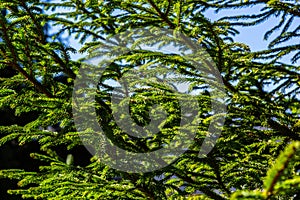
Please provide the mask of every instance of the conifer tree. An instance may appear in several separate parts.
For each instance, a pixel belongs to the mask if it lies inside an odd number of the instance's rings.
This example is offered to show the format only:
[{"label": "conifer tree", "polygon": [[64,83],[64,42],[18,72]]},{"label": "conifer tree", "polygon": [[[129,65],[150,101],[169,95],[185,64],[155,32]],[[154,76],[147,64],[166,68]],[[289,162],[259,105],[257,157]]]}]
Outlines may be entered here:
[{"label": "conifer tree", "polygon": [[[1,78],[0,87],[1,91],[0,108],[10,107],[17,115],[35,112],[39,115],[24,125],[1,126],[1,133],[5,135],[0,139],[0,145],[16,138],[21,146],[33,140],[38,141],[42,153],[31,153],[32,158],[45,162],[37,172],[20,169],[9,169],[0,171],[0,177],[18,179],[18,190],[9,190],[9,194],[20,194],[24,198],[47,199],[281,199],[296,198],[299,182],[299,128],[299,76],[296,63],[299,59],[299,45],[284,45],[288,39],[297,38],[298,26],[294,31],[289,30],[292,20],[298,18],[299,5],[295,2],[267,1],[218,1],[170,0],[166,1],[150,0],[83,1],[73,0],[65,0],[58,2],[33,0],[10,1],[0,0],[0,8],[8,11],[6,16],[0,16],[0,69],[11,69],[16,73],[11,76]],[[130,71],[140,73],[139,68],[153,66],[157,63],[172,66],[184,77],[177,81],[190,83],[195,88],[202,88],[203,92],[197,96],[200,122],[197,123],[193,143],[182,155],[169,165],[157,170],[144,173],[132,173],[111,167],[96,155],[87,164],[80,160],[80,153],[67,154],[70,150],[81,146],[85,136],[94,134],[90,129],[82,130],[76,129],[74,121],[78,120],[74,114],[74,104],[72,96],[76,82],[80,76],[97,76],[92,73],[81,74],[80,69],[90,66],[83,60],[73,61],[69,55],[73,52],[85,52],[89,55],[86,59],[96,58],[108,48],[110,39],[117,35],[121,35],[129,41],[131,35],[122,35],[125,31],[138,29],[157,30],[157,28],[171,30],[171,34],[182,33],[196,43],[208,53],[220,73],[228,97],[226,101],[227,111],[225,124],[215,146],[206,157],[199,157],[199,150],[205,137],[212,133],[208,132],[209,123],[219,118],[211,113],[211,101],[214,97],[208,91],[202,74],[179,55],[141,50],[127,52],[118,56],[107,68],[97,83],[97,90],[95,96],[97,119],[107,137],[115,144],[124,149],[135,152],[147,152],[163,148],[179,131],[180,107],[167,86],[160,82],[129,82],[148,86],[134,92],[140,92],[131,98],[130,111],[131,116],[140,126],[146,126],[151,120],[151,106],[160,102],[166,113],[166,120],[159,124],[162,128],[156,136],[147,139],[132,137],[119,127],[112,107],[113,95],[123,95],[122,91],[118,93],[106,81],[119,80]],[[253,26],[267,19],[271,15],[283,15],[280,24],[266,33],[266,37],[282,26],[282,32],[270,44],[270,49],[259,52],[251,52],[246,44],[235,42],[234,36],[239,33],[234,26]],[[214,21],[207,18],[204,13],[210,9],[239,8],[263,4],[262,13],[256,15],[229,17]],[[166,34],[160,37],[135,40],[139,45],[154,44],[171,44]],[[64,33],[79,40],[81,48],[76,50],[60,39]],[[44,27],[47,23],[60,29],[50,36],[45,33]],[[279,62],[280,57],[294,52],[291,64]],[[155,67],[148,73],[156,73],[161,77],[165,72],[163,68]],[[59,129],[52,131],[45,129],[59,124]],[[238,23],[232,20],[248,19]],[[65,152],[61,153],[61,148],[66,148]],[[283,43],[282,47],[273,47]]]}]

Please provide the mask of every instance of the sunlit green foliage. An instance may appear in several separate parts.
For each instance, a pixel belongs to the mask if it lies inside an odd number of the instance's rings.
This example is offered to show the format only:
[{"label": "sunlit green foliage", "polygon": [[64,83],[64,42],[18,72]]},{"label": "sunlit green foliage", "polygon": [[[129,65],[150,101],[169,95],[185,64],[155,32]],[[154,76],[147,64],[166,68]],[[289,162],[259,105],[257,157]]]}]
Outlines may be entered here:
[{"label": "sunlit green foliage", "polygon": [[[299,39],[299,26],[290,31],[292,19],[299,20],[299,4],[295,1],[239,1],[151,0],[82,1],[78,0],[46,1],[32,0],[0,0],[0,9],[6,9],[8,13],[0,18],[0,70],[11,69],[15,72],[9,77],[0,76],[0,109],[13,109],[16,115],[37,111],[38,117],[24,126],[2,126],[0,144],[15,139],[22,145],[33,140],[39,142],[43,154],[31,153],[32,158],[41,160],[47,163],[37,172],[25,171],[21,169],[0,170],[0,176],[19,180],[20,189],[8,191],[12,194],[21,194],[23,198],[48,199],[217,199],[284,199],[299,198],[299,143],[294,141],[299,141],[299,77],[297,61],[299,61],[299,43],[290,45],[285,42],[293,38]],[[146,173],[129,173],[112,169],[100,161],[97,157],[93,157],[88,165],[80,165],[80,160],[76,162],[77,155],[60,156],[57,152],[57,146],[63,146],[71,149],[81,145],[80,134],[88,134],[88,130],[84,133],[76,131],[73,120],[72,105],[73,84],[83,60],[75,61],[70,56],[72,52],[88,53],[88,58],[97,57],[108,38],[125,31],[145,27],[154,28],[159,27],[180,32],[191,38],[207,51],[220,72],[229,98],[226,103],[228,111],[222,133],[214,149],[205,158],[199,158],[198,154],[210,120],[210,95],[204,91],[198,98],[201,106],[199,111],[201,120],[197,128],[194,144],[182,156],[169,166],[157,171]],[[144,90],[131,100],[135,102],[131,108],[133,118],[142,125],[149,123],[149,109],[154,103],[162,101],[169,114],[163,131],[149,142],[131,138],[116,126],[112,116],[111,97],[112,88],[105,84],[104,80],[118,80],[130,69],[151,61],[177,67],[182,74],[192,73],[191,79],[187,81],[200,87],[205,85],[199,75],[182,62],[182,58],[166,54],[137,51],[119,57],[119,60],[127,60],[126,64],[116,62],[109,67],[99,83],[99,90],[96,96],[98,120],[109,138],[123,148],[140,152],[153,150],[162,147],[162,142],[168,142],[176,132],[178,112],[177,102],[172,99],[166,87],[159,83],[151,85],[151,90]],[[281,17],[279,24],[265,34],[265,39],[281,27],[281,33],[270,42],[269,49],[253,53],[246,44],[235,42],[236,26],[254,26],[267,20],[272,15]],[[226,9],[247,7],[257,5],[263,6],[261,13],[253,15],[228,17],[213,21],[207,18],[204,11],[212,9]],[[79,40],[80,48],[74,49],[61,37],[64,33]],[[60,123],[61,130],[55,132],[48,131],[44,128]],[[58,27],[52,35],[45,34],[44,28],[47,24],[51,27]],[[293,54],[290,64],[279,62],[282,56]],[[145,96],[151,101],[145,102]]]}]

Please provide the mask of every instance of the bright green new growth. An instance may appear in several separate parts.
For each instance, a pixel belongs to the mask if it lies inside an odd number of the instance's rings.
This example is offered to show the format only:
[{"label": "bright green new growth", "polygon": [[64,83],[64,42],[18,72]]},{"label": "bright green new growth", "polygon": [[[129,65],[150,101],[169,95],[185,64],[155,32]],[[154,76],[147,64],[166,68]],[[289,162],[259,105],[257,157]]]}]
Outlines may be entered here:
[{"label": "bright green new growth", "polygon": [[[299,61],[299,44],[288,45],[287,41],[293,38],[299,39],[299,25],[292,31],[292,20],[299,20],[299,4],[295,1],[241,1],[147,0],[86,1],[72,0],[60,1],[56,3],[36,0],[24,1],[12,1],[0,0],[0,8],[8,11],[6,15],[0,17],[0,109],[12,109],[16,115],[34,113],[38,116],[25,125],[0,126],[1,134],[0,144],[16,139],[21,146],[35,140],[39,142],[42,153],[32,153],[30,157],[43,161],[40,171],[36,172],[19,169],[9,169],[0,171],[0,176],[19,180],[20,189],[8,191],[12,194],[21,194],[23,198],[46,199],[215,199],[299,199],[299,143],[294,141],[299,141],[299,77],[297,61]],[[194,143],[184,154],[168,167],[149,173],[127,173],[110,168],[95,156],[88,165],[83,165],[76,154],[63,157],[57,150],[62,147],[69,149],[76,148],[82,144],[79,136],[93,133],[89,129],[79,132],[75,129],[72,110],[72,99],[73,83],[84,60],[75,61],[69,56],[73,52],[87,52],[90,59],[99,56],[108,38],[128,30],[145,27],[170,29],[182,33],[191,38],[207,51],[220,72],[229,98],[226,103],[228,111],[222,134],[213,150],[204,158],[199,158],[198,153],[203,140],[208,133],[207,128],[213,119],[210,102],[211,98],[202,76],[180,57],[157,52],[137,51],[119,57],[119,62],[115,62],[108,67],[97,85],[96,104],[97,120],[105,131],[105,135],[121,147],[130,151],[145,152],[163,147],[163,143],[168,143],[178,131],[179,106],[177,101],[173,99],[165,85],[149,83],[150,89],[141,90],[139,94],[132,98],[131,110],[132,118],[142,125],[149,124],[149,109],[153,104],[163,101],[162,105],[168,112],[168,117],[162,126],[164,130],[148,140],[133,138],[117,127],[112,115],[111,100],[112,89],[105,80],[118,80],[129,70],[143,65],[159,63],[173,67],[183,74],[189,74],[189,79],[182,80],[204,90],[198,97],[200,122],[194,139]],[[270,49],[252,53],[247,45],[235,42],[234,37],[238,32],[234,26],[254,26],[267,20],[271,16],[281,16],[279,24],[266,33],[266,38],[280,28],[281,32],[270,44]],[[204,15],[204,10],[239,8],[248,7],[262,4],[262,13],[243,16],[227,17],[213,22]],[[71,48],[60,36],[65,33],[78,39],[81,49]],[[57,33],[50,35],[45,32],[46,24],[59,27]],[[293,54],[290,65],[278,61],[282,56]],[[60,123],[61,130],[52,133],[45,128]],[[167,38],[156,38],[168,44]],[[153,73],[163,73],[159,67]],[[4,74],[8,69],[13,70],[11,74]],[[60,75],[65,77],[65,81],[59,80]]]},{"label": "bright green new growth", "polygon": [[267,175],[264,181],[264,188],[260,191],[238,191],[232,195],[231,199],[280,199],[295,193],[299,190],[299,176],[295,169],[299,163],[299,158],[298,154],[299,154],[300,142],[293,142],[285,148],[285,150],[281,153],[272,167],[268,170]]}]

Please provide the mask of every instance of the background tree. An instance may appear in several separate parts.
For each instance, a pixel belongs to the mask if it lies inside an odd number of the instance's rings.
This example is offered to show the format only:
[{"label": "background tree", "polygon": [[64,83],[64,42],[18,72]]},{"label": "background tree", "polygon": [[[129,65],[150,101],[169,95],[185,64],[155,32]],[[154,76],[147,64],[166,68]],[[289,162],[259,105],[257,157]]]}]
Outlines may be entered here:
[{"label": "background tree", "polygon": [[[299,4],[279,1],[224,1],[220,2],[179,0],[165,1],[148,0],[142,1],[80,1],[67,0],[56,3],[36,1],[1,1],[0,7],[8,10],[7,16],[1,16],[1,68],[13,69],[15,74],[3,78],[1,85],[1,108],[10,107],[17,115],[36,112],[38,116],[25,124],[1,126],[1,132],[7,135],[1,139],[1,143],[17,138],[21,145],[37,140],[43,153],[31,153],[33,158],[49,163],[39,167],[40,171],[12,169],[1,171],[0,176],[19,180],[20,189],[8,191],[13,194],[21,194],[23,198],[50,199],[165,199],[170,198],[227,199],[231,198],[276,199],[296,198],[298,186],[298,152],[299,144],[291,142],[299,140],[298,118],[299,114],[298,81],[297,64],[287,64],[278,62],[279,58],[291,52],[296,52],[291,61],[297,63],[298,57],[299,45],[284,45],[278,48],[272,47],[292,37],[298,37],[297,32],[299,27],[293,31],[287,31],[292,18],[297,18]],[[168,167],[149,173],[127,173],[113,169],[105,165],[95,157],[87,164],[77,151],[70,156],[68,150],[82,145],[79,135],[74,126],[71,100],[74,80],[78,72],[81,62],[70,59],[70,53],[76,51],[59,39],[64,32],[76,37],[81,45],[81,52],[87,51],[91,57],[97,56],[108,38],[124,31],[144,27],[159,27],[181,32],[198,42],[212,58],[221,74],[229,99],[227,103],[228,111],[225,125],[216,145],[206,158],[198,158],[198,151],[207,132],[207,127],[211,119],[209,102],[211,97],[204,92],[198,97],[202,105],[200,110],[202,121],[199,125],[195,141],[188,151]],[[169,131],[162,132],[158,138],[150,138],[150,144],[135,138],[128,138],[127,134],[116,126],[110,106],[112,89],[103,82],[107,80],[117,80],[130,69],[151,61],[176,66],[182,74],[192,72],[194,79],[188,81],[204,86],[200,76],[195,71],[188,71],[186,63],[180,62],[180,58],[168,54],[158,55],[145,51],[120,56],[119,60],[130,61],[130,66],[117,62],[110,66],[105,77],[99,81],[99,91],[96,97],[97,105],[98,119],[106,134],[122,147],[138,152],[149,151],[162,147],[163,142],[174,134],[170,128],[177,128],[178,113],[168,110],[169,116],[174,116],[164,128]],[[266,34],[267,36],[277,28],[284,26],[282,32],[270,45],[270,49],[259,52],[251,52],[247,45],[235,42],[234,36],[238,33],[234,25],[255,25],[273,14],[284,16],[279,25]],[[133,98],[136,103],[131,106],[132,117],[142,125],[149,123],[149,108],[154,103],[162,100],[156,92],[166,92],[167,88],[158,85],[150,85],[153,90],[145,90]],[[239,16],[212,21],[204,15],[204,10],[213,9],[240,8],[259,4],[263,5],[262,14],[245,16]],[[49,37],[44,32],[43,26],[47,23],[61,27],[58,32]],[[176,101],[167,100],[164,108],[177,110]],[[59,131],[54,132],[44,131],[45,128],[59,123]],[[255,21],[237,22],[230,21],[248,18]],[[146,96],[151,100],[145,104],[141,99]],[[59,81],[58,77],[64,75],[66,81]],[[58,8],[68,8],[62,13]],[[52,14],[44,11],[52,8]],[[155,147],[151,143],[159,142]]]}]

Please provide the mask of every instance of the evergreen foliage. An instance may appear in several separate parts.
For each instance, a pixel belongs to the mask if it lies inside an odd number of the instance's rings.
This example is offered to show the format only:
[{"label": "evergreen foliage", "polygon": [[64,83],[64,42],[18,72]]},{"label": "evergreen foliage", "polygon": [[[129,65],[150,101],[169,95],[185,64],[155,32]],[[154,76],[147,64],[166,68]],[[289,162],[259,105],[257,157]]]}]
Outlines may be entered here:
[{"label": "evergreen foliage", "polygon": [[[299,199],[299,153],[300,149],[299,92],[299,76],[297,63],[300,57],[299,44],[288,44],[289,40],[299,40],[299,25],[293,29],[293,20],[300,20],[299,3],[295,1],[264,0],[236,1],[231,0],[219,1],[171,0],[117,0],[113,1],[77,0],[47,1],[35,0],[0,0],[0,9],[8,12],[0,17],[0,110],[12,110],[15,116],[35,114],[26,124],[4,125],[0,126],[0,131],[3,136],[0,140],[1,145],[13,140],[22,145],[35,141],[39,143],[41,152],[32,152],[31,157],[42,162],[38,171],[19,169],[6,169],[0,171],[0,177],[18,180],[19,189],[7,191],[11,194],[20,194],[23,198],[46,199],[225,199]],[[91,134],[91,130],[77,131],[74,124],[72,102],[72,94],[76,78],[85,60],[73,60],[70,55],[77,52],[88,53],[86,60],[101,55],[108,46],[109,38],[126,31],[146,27],[151,30],[158,28],[174,30],[173,34],[182,33],[191,38],[207,51],[219,70],[228,95],[226,121],[221,135],[212,151],[205,157],[198,156],[203,139],[209,134],[207,130],[210,122],[219,118],[211,114],[210,101],[213,97],[208,93],[203,74],[196,70],[179,55],[171,55],[166,53],[137,50],[117,57],[98,82],[95,106],[98,120],[107,137],[124,149],[136,152],[147,152],[162,148],[165,143],[169,143],[179,131],[179,105],[167,86],[160,81],[132,82],[130,83],[148,86],[131,98],[130,111],[133,119],[140,125],[146,126],[151,119],[150,107],[159,102],[168,114],[166,120],[160,123],[161,131],[153,137],[146,139],[131,137],[118,127],[113,115],[112,98],[113,88],[107,84],[107,80],[120,80],[125,73],[132,69],[139,73],[138,67],[150,69],[149,73],[164,75],[164,69],[158,67],[160,64],[170,66],[185,77],[177,80],[204,89],[197,99],[200,105],[199,113],[200,121],[197,125],[194,142],[184,154],[169,166],[152,172],[144,173],[130,173],[114,169],[106,165],[95,155],[87,163],[82,161],[80,153],[69,153],[82,145],[82,137]],[[280,17],[280,22],[264,35],[266,39],[277,30],[282,30],[270,43],[269,49],[253,53],[246,44],[235,42],[235,35],[239,34],[234,26],[254,26],[265,21],[272,16]],[[205,10],[237,9],[256,5],[262,6],[261,13],[229,17],[213,21],[205,16]],[[135,40],[136,44],[171,44],[165,34],[160,37]],[[74,50],[62,36],[66,35],[77,38],[82,47]],[[291,55],[291,63],[284,63],[279,60],[286,55]],[[44,29],[49,26],[58,28],[51,34]],[[93,73],[85,75],[97,76]]]}]

